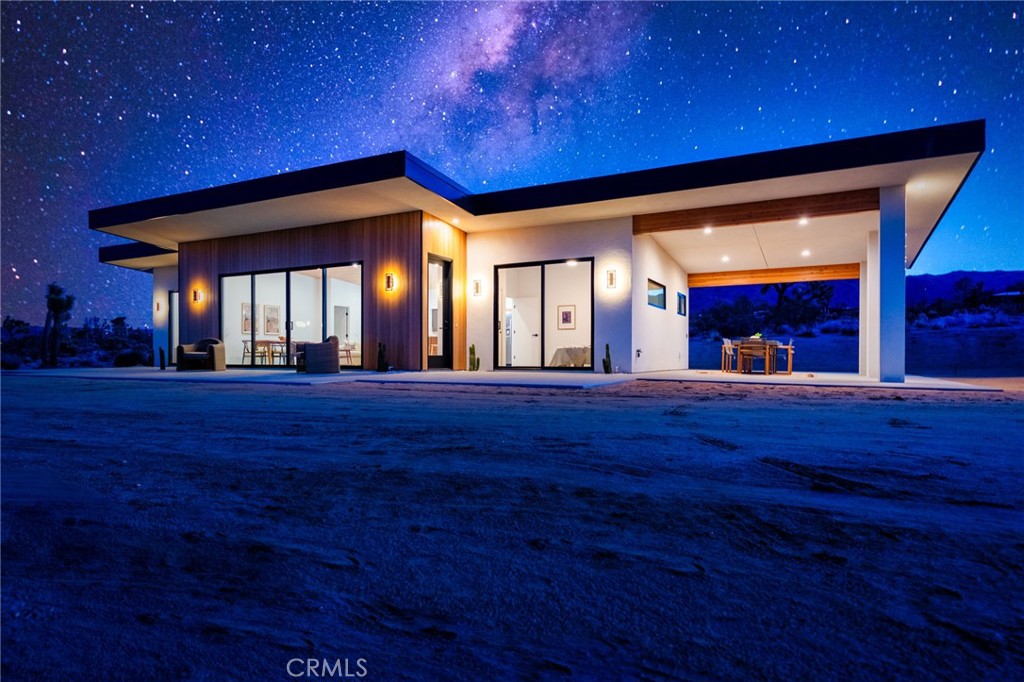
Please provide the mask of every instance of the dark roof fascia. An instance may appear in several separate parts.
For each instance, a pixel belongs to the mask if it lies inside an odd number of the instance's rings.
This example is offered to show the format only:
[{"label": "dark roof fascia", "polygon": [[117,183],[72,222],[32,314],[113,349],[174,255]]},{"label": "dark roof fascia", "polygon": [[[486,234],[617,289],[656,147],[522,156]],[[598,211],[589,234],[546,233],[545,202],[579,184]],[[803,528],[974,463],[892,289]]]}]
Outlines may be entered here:
[{"label": "dark roof fascia", "polygon": [[127,243],[99,247],[99,262],[108,264],[132,259],[143,258],[177,253],[176,251],[141,242],[131,242]]},{"label": "dark roof fascia", "polygon": [[317,167],[110,207],[89,211],[89,227],[95,230],[162,217],[204,211],[386,180],[407,177],[439,195],[457,199],[469,193],[405,151],[399,151]]},{"label": "dark roof fascia", "polygon": [[479,216],[579,204],[802,175],[985,151],[985,120],[966,122],[837,141],[612,175],[474,195],[462,207]]}]

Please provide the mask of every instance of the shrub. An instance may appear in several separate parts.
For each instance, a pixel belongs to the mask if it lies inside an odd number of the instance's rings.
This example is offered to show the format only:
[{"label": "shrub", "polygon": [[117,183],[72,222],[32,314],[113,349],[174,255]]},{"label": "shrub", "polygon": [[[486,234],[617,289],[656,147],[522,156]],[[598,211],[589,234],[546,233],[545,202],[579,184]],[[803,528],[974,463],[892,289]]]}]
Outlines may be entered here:
[{"label": "shrub", "polygon": [[9,353],[0,354],[0,368],[7,370],[14,370],[20,368],[21,364],[21,359],[17,356]]},{"label": "shrub", "polygon": [[132,367],[146,364],[146,359],[140,351],[130,350],[118,354],[114,359],[114,367]]}]

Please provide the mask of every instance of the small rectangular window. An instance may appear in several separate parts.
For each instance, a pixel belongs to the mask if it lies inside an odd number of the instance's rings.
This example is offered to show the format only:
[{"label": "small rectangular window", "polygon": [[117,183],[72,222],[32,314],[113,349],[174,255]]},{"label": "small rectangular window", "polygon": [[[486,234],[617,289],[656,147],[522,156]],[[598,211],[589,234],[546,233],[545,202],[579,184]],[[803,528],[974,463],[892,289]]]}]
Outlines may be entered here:
[{"label": "small rectangular window", "polygon": [[687,312],[686,311],[687,300],[686,294],[680,293],[682,292],[677,292],[677,314],[681,316],[686,316]]},{"label": "small rectangular window", "polygon": [[665,286],[650,279],[648,281],[648,304],[661,309],[666,309],[666,290]]}]

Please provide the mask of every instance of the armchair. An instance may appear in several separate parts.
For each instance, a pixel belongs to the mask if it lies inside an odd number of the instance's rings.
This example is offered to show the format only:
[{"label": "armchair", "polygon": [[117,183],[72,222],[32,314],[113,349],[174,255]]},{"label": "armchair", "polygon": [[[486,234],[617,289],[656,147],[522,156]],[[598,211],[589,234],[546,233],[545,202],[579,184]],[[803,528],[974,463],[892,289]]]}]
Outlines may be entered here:
[{"label": "armchair", "polygon": [[226,370],[226,358],[225,347],[221,340],[213,338],[205,338],[194,344],[186,344],[178,345],[176,349],[177,371],[194,370],[222,371]]},{"label": "armchair", "polygon": [[332,336],[322,343],[302,343],[297,353],[297,370],[309,373],[340,373],[339,350],[339,345],[337,336]]}]

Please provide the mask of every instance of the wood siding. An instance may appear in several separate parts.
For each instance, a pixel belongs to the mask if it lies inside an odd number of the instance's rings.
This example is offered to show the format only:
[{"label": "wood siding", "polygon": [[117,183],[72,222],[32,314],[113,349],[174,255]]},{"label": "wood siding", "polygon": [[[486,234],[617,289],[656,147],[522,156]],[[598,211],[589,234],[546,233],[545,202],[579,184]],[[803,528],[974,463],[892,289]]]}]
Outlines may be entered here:
[{"label": "wood siding", "polygon": [[[378,341],[387,344],[387,361],[397,368],[417,370],[426,366],[421,356],[425,346],[420,341],[423,319],[422,306],[424,269],[422,263],[422,212],[415,212],[181,244],[179,248],[179,285],[181,292],[180,337],[185,344],[207,336],[220,337],[219,281],[221,276],[255,272],[289,270],[355,262],[363,262],[363,367],[369,369],[376,367]],[[383,281],[386,272],[393,272],[399,281],[395,292],[385,292]],[[192,302],[194,288],[203,291],[203,301]]]},{"label": "wood siding", "polygon": [[466,305],[466,248],[467,240],[466,233],[431,215],[423,213],[423,248],[421,265],[423,274],[422,314],[423,318],[421,335],[423,340],[422,357],[422,366],[427,367],[428,306],[427,285],[428,268],[427,266],[429,254],[451,260],[453,330],[452,334],[453,370],[463,370],[467,368]]},{"label": "wood siding", "polygon": [[861,266],[857,263],[815,266],[707,273],[692,273],[688,275],[688,285],[691,289],[701,287],[780,283],[852,279],[859,279]]},{"label": "wood siding", "polygon": [[743,225],[794,219],[838,215],[879,210],[879,189],[868,189],[765,201],[675,211],[633,216],[633,233],[637,234],[688,229],[702,229],[707,226],[717,227]]}]

